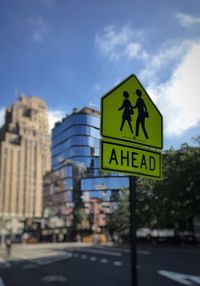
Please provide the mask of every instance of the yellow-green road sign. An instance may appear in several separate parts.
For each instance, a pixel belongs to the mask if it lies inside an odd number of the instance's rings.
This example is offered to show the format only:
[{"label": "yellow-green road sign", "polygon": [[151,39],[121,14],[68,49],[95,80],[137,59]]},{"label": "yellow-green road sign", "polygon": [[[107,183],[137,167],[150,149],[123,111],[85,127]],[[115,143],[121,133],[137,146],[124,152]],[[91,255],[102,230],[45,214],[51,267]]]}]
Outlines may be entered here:
[{"label": "yellow-green road sign", "polygon": [[163,147],[163,122],[161,114],[149,96],[144,88],[135,75],[131,75],[107,93],[101,98],[101,136],[106,138],[115,139],[131,143],[135,143],[155,148],[162,149]]},{"label": "yellow-green road sign", "polygon": [[117,172],[129,174],[135,176],[141,176],[154,178],[161,179],[161,153],[156,151],[149,150],[142,147],[131,146],[127,146],[122,144],[115,143],[110,141],[101,140],[101,163],[100,161],[102,171],[111,172]]}]

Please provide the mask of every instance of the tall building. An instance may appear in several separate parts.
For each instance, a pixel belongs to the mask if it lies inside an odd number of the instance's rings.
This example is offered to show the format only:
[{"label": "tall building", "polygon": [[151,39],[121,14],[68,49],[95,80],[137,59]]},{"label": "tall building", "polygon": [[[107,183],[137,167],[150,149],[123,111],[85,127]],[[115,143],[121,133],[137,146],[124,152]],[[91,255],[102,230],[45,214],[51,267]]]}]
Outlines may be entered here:
[{"label": "tall building", "polygon": [[29,97],[21,94],[18,101],[14,103],[11,107],[6,110],[5,123],[0,130],[0,216],[4,219],[10,219],[14,218],[21,219],[37,217],[41,217],[42,211],[42,183],[45,172],[51,170],[51,139],[49,133],[49,129],[47,109],[47,105],[43,100],[33,96]]},{"label": "tall building", "polygon": [[62,235],[72,227],[77,204],[81,201],[83,207],[89,218],[90,223],[90,227],[94,230],[98,228],[103,229],[106,224],[106,217],[110,212],[112,207],[121,189],[127,188],[128,184],[127,177],[101,173],[99,161],[100,119],[100,112],[93,108],[89,107],[85,107],[78,111],[75,108],[71,114],[66,116],[62,121],[57,123],[52,131],[52,172],[46,175],[44,179],[44,190],[43,199],[44,217],[49,218],[49,226],[52,230],[48,229],[49,234],[56,233]]}]

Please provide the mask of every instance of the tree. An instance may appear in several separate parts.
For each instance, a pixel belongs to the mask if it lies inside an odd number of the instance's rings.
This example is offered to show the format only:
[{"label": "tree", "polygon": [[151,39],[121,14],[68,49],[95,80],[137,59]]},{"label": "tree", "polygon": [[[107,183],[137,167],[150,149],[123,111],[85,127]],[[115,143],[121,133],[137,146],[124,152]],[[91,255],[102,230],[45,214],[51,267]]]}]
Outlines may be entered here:
[{"label": "tree", "polygon": [[114,203],[115,206],[107,222],[107,227],[109,231],[112,236],[117,236],[119,240],[128,241],[130,238],[130,212],[129,195],[129,191],[127,190],[121,190],[120,193],[121,195],[119,200]]},{"label": "tree", "polygon": [[74,213],[75,221],[75,228],[77,232],[80,231],[86,230],[90,229],[90,223],[88,215],[86,212],[84,207],[80,207],[76,209]]},{"label": "tree", "polygon": [[[192,147],[185,143],[184,143],[178,151],[171,148],[163,153],[163,179],[159,181],[141,178],[137,178],[137,186],[136,190],[137,202],[136,210],[137,220],[137,227],[148,227],[152,229],[157,228],[170,228],[192,230],[194,218],[200,216],[200,147]],[[116,204],[116,208],[112,213],[107,226],[112,233],[116,232],[121,238],[130,228],[130,217],[129,192],[122,192],[121,200]],[[195,138],[195,140],[200,146],[200,136]]]},{"label": "tree", "polygon": [[140,180],[140,183],[137,188],[137,212],[139,219],[139,226],[147,226],[152,228],[159,227],[174,227],[192,229],[192,222],[194,217],[200,214],[200,147],[191,147],[186,144],[182,144],[181,148],[176,151],[172,148],[163,154],[163,180],[159,181],[144,180]]}]

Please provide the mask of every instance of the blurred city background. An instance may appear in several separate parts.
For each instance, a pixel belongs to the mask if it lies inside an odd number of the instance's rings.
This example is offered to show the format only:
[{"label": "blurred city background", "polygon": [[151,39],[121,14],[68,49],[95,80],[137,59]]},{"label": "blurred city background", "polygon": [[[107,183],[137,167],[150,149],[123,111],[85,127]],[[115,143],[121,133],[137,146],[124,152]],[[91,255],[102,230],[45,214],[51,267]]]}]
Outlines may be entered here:
[{"label": "blurred city background", "polygon": [[[114,260],[114,265],[120,266],[126,262],[125,271],[120,274],[118,284],[127,280],[127,285],[131,283],[130,234],[130,224],[129,181],[127,176],[101,172],[99,160],[99,139],[100,113],[98,109],[91,106],[86,106],[79,110],[74,108],[71,114],[67,115],[60,121],[56,122],[50,136],[49,132],[47,106],[43,100],[34,96],[27,96],[20,93],[19,100],[6,110],[5,122],[0,131],[0,157],[1,161],[0,174],[1,183],[0,196],[0,219],[2,265],[7,269],[8,261],[24,260],[34,262],[30,267],[38,263],[44,264],[71,258],[78,253],[102,254],[101,263],[108,263],[107,255],[121,257],[121,251],[126,255],[125,262]],[[186,245],[192,247],[200,244],[200,148],[190,146],[184,143],[179,150],[171,149],[163,151],[163,180],[157,181],[151,179],[137,178],[136,232],[138,245],[143,245],[139,251],[143,255],[149,255],[151,247],[158,252],[154,245],[168,244],[179,249],[184,250],[180,246]],[[15,245],[10,247],[11,253],[5,253],[8,239]],[[117,285],[115,280],[108,278],[109,285]],[[37,243],[45,245],[38,249]],[[58,242],[67,243],[59,247]],[[200,138],[194,138],[200,145]],[[36,248],[28,247],[36,244]],[[82,254],[83,259],[87,257]]]},{"label": "blurred city background", "polygon": [[121,0],[91,1],[38,0],[6,1],[0,2],[0,33],[1,37],[0,58],[0,195],[0,286],[64,285],[75,286],[83,285],[132,286],[132,274],[131,257],[131,238],[129,177],[122,174],[101,172],[100,167],[100,97],[132,73],[138,76],[151,98],[163,115],[164,127],[164,148],[162,152],[162,180],[153,180],[141,177],[136,178],[136,213],[135,217],[137,249],[137,268],[138,286],[157,286],[200,285],[200,128],[199,97],[200,40],[199,27],[200,23],[199,4],[196,0],[172,0],[162,3],[158,0],[144,1]]}]

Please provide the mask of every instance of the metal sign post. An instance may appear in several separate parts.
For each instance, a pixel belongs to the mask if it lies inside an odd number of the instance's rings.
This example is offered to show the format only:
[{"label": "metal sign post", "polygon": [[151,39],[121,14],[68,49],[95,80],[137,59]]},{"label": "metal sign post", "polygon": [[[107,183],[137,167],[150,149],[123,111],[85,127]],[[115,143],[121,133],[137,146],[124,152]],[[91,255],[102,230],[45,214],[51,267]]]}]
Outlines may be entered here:
[{"label": "metal sign post", "polygon": [[131,270],[132,280],[132,286],[136,286],[138,285],[137,280],[137,261],[136,242],[136,177],[134,176],[129,176],[129,186],[130,194],[129,193],[130,200],[130,228],[131,246],[131,266],[132,272]]},{"label": "metal sign post", "polygon": [[100,156],[100,169],[104,172],[116,172],[129,174],[130,202],[130,214],[131,254],[132,286],[137,286],[137,264],[136,241],[136,176],[140,176],[155,179],[162,179],[162,163],[161,150],[163,147],[163,119],[162,115],[140,82],[135,75],[131,75],[106,93],[101,99],[101,124],[100,129],[101,133]]}]

